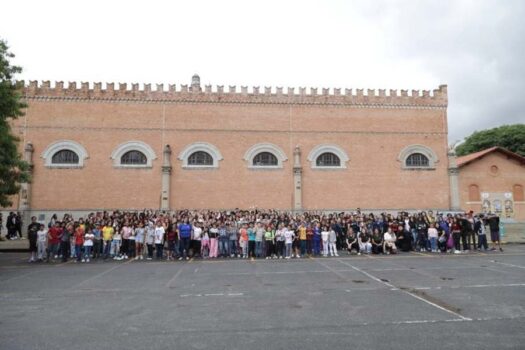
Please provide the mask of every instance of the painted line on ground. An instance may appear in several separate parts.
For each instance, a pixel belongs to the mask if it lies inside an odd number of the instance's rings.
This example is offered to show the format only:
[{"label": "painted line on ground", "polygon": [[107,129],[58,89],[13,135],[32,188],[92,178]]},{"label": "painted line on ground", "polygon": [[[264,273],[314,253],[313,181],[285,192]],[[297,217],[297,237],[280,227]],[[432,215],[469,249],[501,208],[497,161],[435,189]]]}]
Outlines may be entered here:
[{"label": "painted line on ground", "polygon": [[490,260],[490,262],[506,266],[518,268],[523,269],[525,269],[525,266],[516,265],[508,263],[500,262],[496,260]]},{"label": "painted line on ground", "polygon": [[183,267],[180,267],[179,269],[173,276],[166,284],[167,289],[168,288],[172,288],[172,284],[181,273],[182,273]]},{"label": "painted line on ground", "polygon": [[361,269],[354,266],[343,261],[339,260],[339,262],[350,267],[359,272],[360,272],[371,279],[387,286],[391,288],[391,290],[398,290],[419,300],[425,303],[455,316],[464,321],[471,321],[472,319],[463,316],[451,310],[445,308],[437,304],[423,298],[409,291],[400,289],[392,284],[384,281]]}]

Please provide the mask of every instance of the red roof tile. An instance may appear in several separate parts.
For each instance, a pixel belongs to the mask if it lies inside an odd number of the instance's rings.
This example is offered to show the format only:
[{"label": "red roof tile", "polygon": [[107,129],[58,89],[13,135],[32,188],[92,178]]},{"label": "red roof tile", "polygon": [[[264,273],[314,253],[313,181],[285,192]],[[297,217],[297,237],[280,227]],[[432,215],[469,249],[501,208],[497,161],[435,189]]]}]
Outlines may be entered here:
[{"label": "red roof tile", "polygon": [[497,146],[495,146],[490,148],[477,152],[460,157],[459,156],[456,160],[458,167],[463,166],[471,162],[481,158],[486,155],[495,151],[503,153],[509,157],[518,160],[520,163],[525,164],[525,158],[518,154],[512,152],[504,148]]}]

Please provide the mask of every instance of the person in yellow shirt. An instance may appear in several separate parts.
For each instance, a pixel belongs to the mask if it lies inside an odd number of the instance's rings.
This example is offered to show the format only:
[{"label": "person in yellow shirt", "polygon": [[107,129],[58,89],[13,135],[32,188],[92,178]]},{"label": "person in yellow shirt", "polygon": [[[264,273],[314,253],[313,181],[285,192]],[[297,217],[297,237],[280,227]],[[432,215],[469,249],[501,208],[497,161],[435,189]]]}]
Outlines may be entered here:
[{"label": "person in yellow shirt", "polygon": [[304,224],[305,223],[301,223],[298,229],[298,234],[300,242],[300,251],[302,256],[306,255],[307,230]]},{"label": "person in yellow shirt", "polygon": [[110,253],[111,245],[113,238],[114,233],[114,229],[109,222],[107,222],[102,229],[104,256],[104,260],[105,260],[109,257]]}]

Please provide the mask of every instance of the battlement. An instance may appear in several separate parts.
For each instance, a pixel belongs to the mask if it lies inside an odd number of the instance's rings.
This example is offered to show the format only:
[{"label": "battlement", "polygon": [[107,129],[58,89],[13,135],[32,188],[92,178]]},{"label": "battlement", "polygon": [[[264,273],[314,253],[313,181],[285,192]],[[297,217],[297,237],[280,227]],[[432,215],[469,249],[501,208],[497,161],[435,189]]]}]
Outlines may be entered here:
[{"label": "battlement", "polygon": [[152,89],[152,84],[141,84],[134,83],[129,86],[125,83],[91,83],[83,82],[79,85],[75,82],[70,82],[66,85],[61,81],[56,82],[52,85],[50,81],[31,81],[27,84],[23,82],[25,99],[32,99],[99,100],[115,101],[160,102],[226,103],[292,104],[311,104],[387,106],[399,106],[446,107],[448,103],[447,85],[442,85],[432,91],[428,90],[409,90],[364,89],[319,88],[291,87],[266,87],[262,89],[258,86],[251,87],[241,86],[240,90],[234,85],[229,85],[227,93],[223,85],[216,86],[206,85],[201,89],[199,77],[195,75],[191,85],[157,84]]}]

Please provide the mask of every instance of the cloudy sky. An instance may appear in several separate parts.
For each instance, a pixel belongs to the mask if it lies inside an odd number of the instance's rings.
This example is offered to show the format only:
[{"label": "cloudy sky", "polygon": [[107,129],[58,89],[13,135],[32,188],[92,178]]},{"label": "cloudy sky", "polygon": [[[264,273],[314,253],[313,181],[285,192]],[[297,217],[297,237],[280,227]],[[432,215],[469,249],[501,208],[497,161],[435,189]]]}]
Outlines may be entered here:
[{"label": "cloudy sky", "polygon": [[461,139],[475,130],[525,121],[523,94],[525,90],[525,0],[447,0],[427,1],[288,0],[124,1],[103,0],[77,1],[32,1],[18,0],[4,3],[0,29],[0,38],[7,40],[12,52],[17,56],[14,62],[25,69],[19,78],[27,80],[126,82],[188,84],[193,73],[199,73],[202,84],[264,86],[420,89],[432,90],[442,84],[449,85],[449,142]]}]

